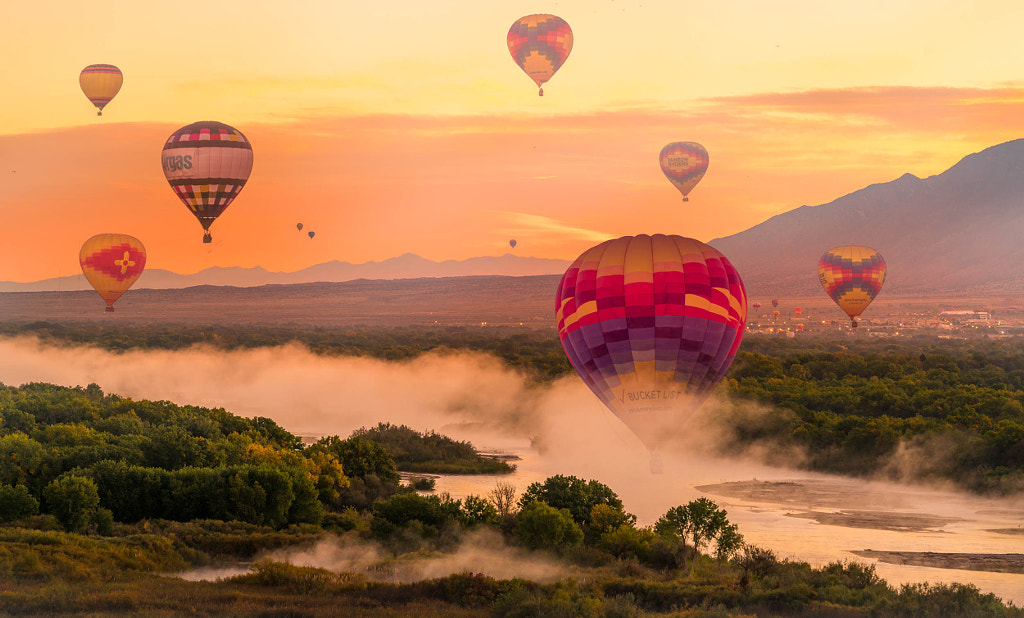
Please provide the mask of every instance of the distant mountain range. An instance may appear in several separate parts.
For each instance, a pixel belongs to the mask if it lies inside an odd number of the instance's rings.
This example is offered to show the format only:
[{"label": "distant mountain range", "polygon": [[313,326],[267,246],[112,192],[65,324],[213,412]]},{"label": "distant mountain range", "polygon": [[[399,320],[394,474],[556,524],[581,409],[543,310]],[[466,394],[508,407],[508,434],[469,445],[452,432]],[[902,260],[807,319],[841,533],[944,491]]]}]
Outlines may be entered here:
[{"label": "distant mountain range", "polygon": [[776,216],[745,231],[709,242],[728,257],[738,269],[751,296],[809,295],[822,293],[816,273],[818,259],[828,248],[844,245],[867,245],[879,251],[887,263],[886,293],[1000,294],[1024,291],[1024,140],[1018,139],[969,155],[943,173],[922,180],[908,173],[890,182],[872,185],[823,205],[805,206]]},{"label": "distant mountain range", "polygon": [[[818,258],[832,246],[865,245],[880,251],[887,264],[885,294],[1024,294],[1024,139],[1018,139],[969,155],[943,173],[922,180],[908,173],[890,182],[871,185],[823,205],[799,207],[739,233],[710,241],[736,265],[751,296],[807,296],[821,294],[816,272]],[[358,279],[403,279],[491,275],[518,276],[563,274],[570,261],[507,255],[435,262],[411,253],[382,261],[359,264],[333,261],[290,273],[269,272],[262,268],[210,268],[188,276],[154,268],[144,272],[134,289],[170,289],[204,285],[251,287],[262,285],[352,281]],[[82,274],[30,283],[0,282],[0,292],[25,292],[90,289]]]},{"label": "distant mountain range", "polygon": [[[294,272],[270,272],[260,267],[212,267],[193,274],[180,274],[160,269],[146,269],[132,289],[175,289],[202,285],[252,287],[274,284],[285,284],[350,281],[360,279],[398,279],[490,275],[521,276],[563,274],[571,262],[562,260],[516,256],[512,254],[437,262],[410,253],[378,262],[373,261],[360,264],[336,261],[316,265]],[[0,292],[24,292],[88,290],[92,289],[82,274],[27,283],[0,282]]]}]

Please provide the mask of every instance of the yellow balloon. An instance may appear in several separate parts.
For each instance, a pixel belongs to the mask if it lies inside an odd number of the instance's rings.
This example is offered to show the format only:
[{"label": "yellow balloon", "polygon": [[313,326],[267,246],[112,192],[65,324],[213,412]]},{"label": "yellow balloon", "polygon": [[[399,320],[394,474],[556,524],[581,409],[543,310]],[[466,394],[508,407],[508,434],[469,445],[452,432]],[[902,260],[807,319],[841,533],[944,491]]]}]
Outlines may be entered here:
[{"label": "yellow balloon", "polygon": [[123,234],[99,234],[87,240],[80,249],[80,264],[87,279],[107,304],[106,311],[114,311],[113,303],[134,284],[143,271],[146,263],[146,250],[139,240],[131,236]]},{"label": "yellow balloon", "polygon": [[79,80],[81,89],[87,97],[98,109],[97,115],[101,115],[104,108],[119,91],[123,83],[123,75],[117,66],[106,64],[94,64],[84,68],[80,74]]}]

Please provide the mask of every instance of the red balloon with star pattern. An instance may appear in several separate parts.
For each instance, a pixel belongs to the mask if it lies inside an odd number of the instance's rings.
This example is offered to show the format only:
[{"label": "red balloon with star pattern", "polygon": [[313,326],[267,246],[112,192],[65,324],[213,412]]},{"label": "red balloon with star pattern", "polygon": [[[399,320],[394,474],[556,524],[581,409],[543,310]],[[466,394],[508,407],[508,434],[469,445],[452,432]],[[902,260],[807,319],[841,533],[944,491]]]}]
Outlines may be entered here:
[{"label": "red balloon with star pattern", "polygon": [[106,311],[114,311],[113,305],[121,295],[131,287],[142,273],[146,262],[146,251],[143,245],[138,239],[126,234],[99,234],[87,240],[83,245],[80,252],[80,264],[86,278],[107,304]]}]

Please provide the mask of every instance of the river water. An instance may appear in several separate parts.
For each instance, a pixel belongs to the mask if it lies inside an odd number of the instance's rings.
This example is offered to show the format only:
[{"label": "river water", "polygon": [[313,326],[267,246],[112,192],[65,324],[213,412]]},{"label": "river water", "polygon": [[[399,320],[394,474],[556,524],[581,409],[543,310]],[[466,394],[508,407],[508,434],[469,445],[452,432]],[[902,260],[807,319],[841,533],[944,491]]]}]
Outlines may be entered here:
[{"label": "river water", "polygon": [[[635,449],[633,457],[624,458],[620,451],[595,468],[593,461],[588,461],[581,478],[594,478],[606,483],[622,498],[626,510],[638,516],[638,525],[651,525],[670,508],[705,495],[723,507],[749,543],[772,549],[779,557],[805,561],[817,566],[840,559],[874,564],[879,575],[894,585],[917,582],[970,583],[1017,605],[1024,605],[1024,574],[891,564],[853,554],[857,550],[986,554],[1024,554],[1024,501],[981,499],[953,491],[915,487],[766,467],[750,463],[706,458],[692,459],[665,457],[663,474],[651,474],[642,449]],[[515,474],[500,476],[438,476],[435,491],[449,493],[458,499],[470,494],[487,495],[499,480],[515,485],[520,493],[529,485],[555,474],[574,474],[571,460],[539,454],[527,444],[502,443],[492,449],[520,456]]]}]

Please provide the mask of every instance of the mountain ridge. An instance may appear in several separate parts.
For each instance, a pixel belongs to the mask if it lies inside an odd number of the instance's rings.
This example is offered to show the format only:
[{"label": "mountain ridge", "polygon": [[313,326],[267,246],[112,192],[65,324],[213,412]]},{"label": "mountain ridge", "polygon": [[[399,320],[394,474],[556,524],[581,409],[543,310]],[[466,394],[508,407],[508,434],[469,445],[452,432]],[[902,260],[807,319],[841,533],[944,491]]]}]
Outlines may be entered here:
[{"label": "mountain ridge", "polygon": [[[260,266],[248,267],[212,267],[190,274],[181,274],[162,269],[146,269],[132,289],[179,289],[205,285],[243,287],[257,287],[267,285],[305,283],[336,283],[361,279],[408,279],[478,275],[519,276],[562,274],[569,265],[569,261],[507,254],[500,256],[484,256],[459,260],[432,261],[411,252],[387,259],[356,264],[334,260],[315,265],[293,272],[269,271]],[[92,289],[83,274],[30,282],[0,282],[0,293],[13,292],[70,291]]]}]

